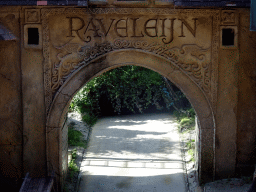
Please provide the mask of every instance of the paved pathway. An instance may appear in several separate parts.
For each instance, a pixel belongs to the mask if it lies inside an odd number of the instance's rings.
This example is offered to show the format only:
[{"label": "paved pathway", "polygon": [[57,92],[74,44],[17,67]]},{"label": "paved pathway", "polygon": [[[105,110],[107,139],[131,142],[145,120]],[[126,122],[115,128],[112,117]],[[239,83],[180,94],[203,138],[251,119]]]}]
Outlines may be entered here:
[{"label": "paved pathway", "polygon": [[183,165],[180,148],[179,137],[177,131],[176,124],[173,117],[167,114],[152,114],[148,115],[136,115],[106,118],[100,119],[97,124],[93,127],[87,152],[81,165],[81,180],[78,192],[113,192],[117,191],[130,192],[165,192],[169,191],[174,192],[186,192],[186,186],[184,176]]}]

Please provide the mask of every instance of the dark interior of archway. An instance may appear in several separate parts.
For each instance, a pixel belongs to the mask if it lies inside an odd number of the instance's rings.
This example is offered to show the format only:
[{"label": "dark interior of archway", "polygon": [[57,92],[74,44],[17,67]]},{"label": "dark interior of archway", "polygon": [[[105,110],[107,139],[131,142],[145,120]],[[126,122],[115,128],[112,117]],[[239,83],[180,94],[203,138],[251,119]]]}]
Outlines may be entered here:
[{"label": "dark interior of archway", "polygon": [[[93,111],[96,107],[98,112],[96,112],[98,117],[108,116],[123,115],[137,114],[146,113],[157,113],[172,112],[178,109],[184,110],[185,109],[191,108],[190,103],[182,92],[171,82],[166,78],[155,72],[149,69],[143,67],[135,66],[124,66],[122,67],[116,68],[106,72],[87,83],[87,85],[90,84],[87,89],[87,92],[91,92],[86,97],[92,99],[92,101],[86,99],[82,102],[79,103],[80,107],[84,108],[84,112],[88,110],[88,105],[84,105],[85,101],[89,103],[94,103],[95,107],[89,107],[93,109],[88,111]],[[149,94],[152,99],[146,101],[150,103],[143,107],[142,106],[143,110],[135,105],[134,105],[132,110],[130,106],[135,102],[131,96],[134,92],[134,89],[139,89],[135,97],[138,100],[143,100],[148,93],[148,89],[152,89],[152,93]],[[116,108],[115,101],[109,96],[114,92],[118,92],[118,94],[123,96],[120,96],[120,103],[120,108],[117,112]],[[156,102],[153,102],[154,94],[159,91],[162,92],[158,97]],[[166,100],[166,96],[162,96],[164,92],[170,98]],[[125,99],[124,99],[124,95],[131,95]],[[131,103],[128,107],[124,103]],[[94,80],[95,87],[91,85]],[[140,83],[140,87],[136,85]],[[122,89],[127,89],[123,92]],[[143,102],[140,103],[144,106]],[[138,72],[138,75],[134,74]],[[95,100],[97,101],[95,106]],[[104,82],[108,81],[108,83]]]},{"label": "dark interior of archway", "polygon": [[[134,110],[135,112],[130,111],[128,108],[122,108],[120,113],[119,114],[116,112],[115,111],[110,100],[107,96],[106,94],[101,95],[99,102],[101,111],[101,113],[100,111],[101,116],[108,116],[123,115],[140,114],[141,112],[137,109],[135,108]],[[169,112],[171,113],[176,109],[172,106],[171,105],[169,109],[168,107],[167,109],[166,104],[163,98],[161,98],[159,102],[159,106],[161,106],[161,108],[159,108],[155,105],[151,103],[148,107],[148,108],[143,111],[143,113],[147,114],[148,113],[160,113]],[[181,106],[179,107],[183,108],[181,109],[188,108],[191,106],[189,102],[186,97],[183,97],[180,102]],[[173,84],[172,83],[172,87],[175,92],[179,92],[180,90]]]}]

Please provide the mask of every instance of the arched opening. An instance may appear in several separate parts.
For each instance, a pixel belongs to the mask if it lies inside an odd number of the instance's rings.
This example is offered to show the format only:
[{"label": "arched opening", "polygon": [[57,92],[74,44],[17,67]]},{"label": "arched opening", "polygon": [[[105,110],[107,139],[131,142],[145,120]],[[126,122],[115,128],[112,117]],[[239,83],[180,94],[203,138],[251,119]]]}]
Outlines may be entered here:
[{"label": "arched opening", "polygon": [[48,174],[53,169],[58,176],[59,181],[61,181],[65,172],[65,162],[62,160],[65,155],[64,147],[65,143],[65,131],[63,127],[65,121],[65,117],[71,100],[78,90],[79,90],[89,81],[93,78],[108,70],[125,65],[136,65],[151,69],[152,70],[157,72],[168,79],[178,87],[186,96],[195,110],[197,114],[200,130],[198,135],[200,143],[198,153],[199,178],[201,182],[211,181],[214,176],[214,117],[211,107],[203,90],[184,72],[177,66],[166,59],[143,51],[133,50],[122,50],[120,51],[114,51],[93,60],[88,64],[84,65],[74,72],[59,89],[56,94],[47,117],[47,158]]},{"label": "arched opening", "polygon": [[[174,190],[185,191],[187,177],[192,176],[196,180],[195,173],[194,154],[195,128],[194,124],[195,122],[194,111],[189,102],[179,89],[158,73],[143,67],[131,65],[127,65],[110,70],[96,77],[87,83],[73,98],[70,107],[67,117],[68,131],[69,152],[79,154],[73,157],[69,156],[69,168],[65,184],[65,188],[73,189],[73,181],[77,180],[78,174],[73,174],[76,167],[74,160],[80,168],[79,179],[79,191],[113,191],[125,189],[131,191],[143,191],[147,189],[153,189],[157,191],[165,191]],[[86,143],[86,150],[80,147],[82,143]],[[81,132],[81,141],[77,137]],[[88,141],[88,134],[90,129],[90,138]],[[93,126],[89,129],[88,124]],[[97,118],[97,123],[93,124]],[[187,167],[187,172],[183,169]],[[188,154],[184,152],[188,150]]]}]

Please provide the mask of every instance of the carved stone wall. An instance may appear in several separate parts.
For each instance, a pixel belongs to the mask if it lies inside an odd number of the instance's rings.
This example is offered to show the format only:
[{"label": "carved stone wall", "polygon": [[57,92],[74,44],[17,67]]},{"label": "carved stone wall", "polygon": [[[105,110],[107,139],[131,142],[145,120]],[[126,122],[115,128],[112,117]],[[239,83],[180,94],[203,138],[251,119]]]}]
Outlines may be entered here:
[{"label": "carved stone wall", "polygon": [[183,10],[126,8],[104,9],[70,9],[46,9],[42,10],[43,39],[43,50],[45,61],[44,66],[45,78],[46,111],[48,113],[55,94],[64,83],[68,77],[82,66],[96,58],[110,52],[125,49],[135,49],[140,50],[163,57],[169,60],[173,65],[181,70],[193,80],[204,92],[212,105],[213,109],[216,107],[216,97],[218,69],[217,61],[219,42],[219,29],[220,15],[219,11],[209,10]]}]

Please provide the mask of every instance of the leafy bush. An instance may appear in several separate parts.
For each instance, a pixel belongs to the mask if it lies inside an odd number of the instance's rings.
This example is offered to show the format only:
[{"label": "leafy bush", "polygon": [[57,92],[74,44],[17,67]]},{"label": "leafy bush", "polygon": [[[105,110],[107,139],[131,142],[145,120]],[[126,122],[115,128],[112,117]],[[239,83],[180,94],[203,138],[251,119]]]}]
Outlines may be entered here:
[{"label": "leafy bush", "polygon": [[179,131],[183,133],[185,133],[190,130],[194,130],[195,128],[195,112],[193,108],[192,107],[188,109],[186,109],[183,113],[177,112],[179,111],[174,111],[174,113],[173,113],[177,120],[179,124]]},{"label": "leafy bush", "polygon": [[192,122],[191,123],[191,118],[185,117],[181,119],[180,124],[182,126],[186,126],[191,124]]},{"label": "leafy bush", "polygon": [[75,160],[77,156],[77,149],[75,149],[77,148],[73,149],[71,154],[72,156],[71,155],[71,160],[68,164],[68,172],[65,185],[64,186],[64,191],[70,191],[67,188],[67,184],[71,182],[72,183],[76,172],[77,174],[80,171],[79,168],[76,163]]},{"label": "leafy bush", "polygon": [[86,141],[82,140],[82,138],[81,138],[83,135],[80,131],[74,130],[73,126],[69,125],[68,130],[68,144],[72,146],[80,146],[85,148],[86,146]]},{"label": "leafy bush", "polygon": [[68,177],[72,179],[73,179],[75,173],[79,172],[79,169],[77,165],[76,164],[74,159],[73,159],[69,162],[68,169],[69,173]]},{"label": "leafy bush", "polygon": [[96,125],[96,123],[98,119],[97,117],[93,115],[86,114],[82,116],[82,120],[87,123],[87,126],[88,124],[91,128],[95,123]]},{"label": "leafy bush", "polygon": [[195,163],[195,150],[194,149],[190,149],[189,148],[188,153],[191,157],[190,161],[194,161]]},{"label": "leafy bush", "polygon": [[77,148],[73,149],[71,155],[72,155],[72,159],[76,159],[77,155],[77,149],[75,149]]},{"label": "leafy bush", "polygon": [[[142,67],[129,65],[117,68],[106,72],[88,82],[76,95],[73,99],[70,105],[70,111],[78,111],[84,115],[83,119],[87,124],[91,126],[95,124],[97,118],[102,115],[114,115],[128,113],[143,113],[151,107],[154,106],[158,110],[170,111],[172,108],[185,110],[188,109],[190,110],[185,113],[192,114],[188,116],[193,116],[193,108],[192,110],[189,102],[181,91],[169,81],[156,72]],[[179,114],[179,118],[183,117],[183,114]]]},{"label": "leafy bush", "polygon": [[166,86],[161,75],[151,70],[142,67],[134,66],[124,66],[106,72],[87,83],[77,94],[73,99],[70,105],[70,110],[80,111],[80,113],[85,114],[84,121],[91,125],[95,123],[97,117],[101,116],[104,108],[109,102],[111,106],[107,107],[108,113],[120,114],[124,111],[129,111],[135,113],[143,113],[150,105],[154,105],[159,111],[165,107],[160,105],[160,101],[164,100],[166,104],[165,108],[170,108],[173,102],[171,97],[165,87]]},{"label": "leafy bush", "polygon": [[196,114],[194,110],[194,108],[190,107],[192,108],[187,109],[187,111],[190,117],[194,118]]},{"label": "leafy bush", "polygon": [[194,149],[195,147],[195,142],[194,144],[195,140],[191,140],[187,142],[186,145],[189,149]]}]

